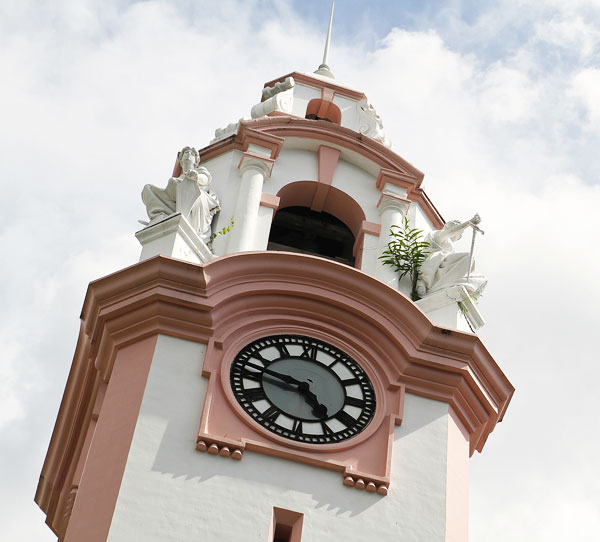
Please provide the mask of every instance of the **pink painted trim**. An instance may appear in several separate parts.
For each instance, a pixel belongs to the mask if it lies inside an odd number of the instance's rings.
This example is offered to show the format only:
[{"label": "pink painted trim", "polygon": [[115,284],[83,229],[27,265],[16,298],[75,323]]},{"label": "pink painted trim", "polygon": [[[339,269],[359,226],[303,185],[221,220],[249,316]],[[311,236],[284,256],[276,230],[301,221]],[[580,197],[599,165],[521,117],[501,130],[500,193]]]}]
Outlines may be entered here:
[{"label": "pink painted trim", "polygon": [[364,233],[370,234],[375,236],[379,236],[381,232],[381,224],[374,223],[366,221],[363,221],[361,228],[361,231]]},{"label": "pink painted trim", "polygon": [[276,211],[279,207],[280,203],[280,198],[276,196],[269,194],[263,192],[261,196],[260,205],[264,207],[272,208]]},{"label": "pink painted trim", "polygon": [[332,182],[335,171],[341,152],[337,149],[323,145],[318,148],[318,179],[319,183],[314,193],[313,201],[310,207],[312,210],[320,212],[323,210]]},{"label": "pink painted trim", "polygon": [[311,77],[310,75],[297,72],[293,72],[265,83],[264,87],[272,87],[278,82],[282,82],[288,77],[292,77],[299,83],[319,89],[323,90],[328,90],[336,94],[358,101],[366,99],[366,95],[361,92],[352,90],[336,84],[334,82],[335,80],[325,82],[319,79]]},{"label": "pink painted trim", "polygon": [[321,99],[325,102],[332,102],[335,95],[335,91],[332,89],[327,87],[323,87],[321,90]]},{"label": "pink painted trim", "polygon": [[238,134],[241,136],[239,141],[241,150],[247,152],[251,144],[257,145],[269,149],[271,153],[270,158],[274,160],[278,157],[280,151],[284,140],[276,135],[266,134],[262,132],[251,129],[246,129],[242,130],[238,130]]},{"label": "pink painted trim", "polygon": [[93,443],[85,460],[85,470],[77,494],[64,538],[65,542],[77,542],[84,540],[91,542],[102,542],[107,540],[109,530],[142,400],[156,342],[156,337],[151,337],[124,348],[118,352],[112,376],[108,386],[94,435]]},{"label": "pink painted trim", "polygon": [[[315,139],[347,148],[362,155],[383,168],[415,180],[415,185],[407,197],[410,201],[417,202],[430,221],[433,228],[442,228],[445,222],[441,215],[426,194],[420,187],[424,175],[408,162],[383,145],[369,137],[364,137],[360,134],[344,127],[325,122],[316,122],[286,115],[287,116],[269,116],[254,120],[242,121],[237,134],[208,146],[200,151],[202,160],[208,160],[234,149],[243,151],[248,132],[261,133],[277,136],[281,145],[285,137],[295,137]],[[271,158],[276,158],[278,151]]]},{"label": "pink painted trim", "polygon": [[359,234],[356,238],[353,248],[353,255],[355,259],[355,266],[358,270],[362,268],[362,263],[364,242],[364,238],[365,234],[369,234],[379,236],[381,232],[381,225],[363,220]]},{"label": "pink painted trim", "polygon": [[250,160],[256,160],[261,162],[265,165],[268,170],[270,175],[274,166],[275,160],[262,156],[247,152],[244,152],[238,164],[238,169],[242,169],[244,163]]},{"label": "pink painted trim", "polygon": [[[223,436],[239,447],[319,464],[365,482],[387,483],[393,428],[402,418],[402,399],[405,392],[447,402],[469,436],[469,451],[480,450],[497,422],[502,419],[514,389],[476,335],[438,329],[408,298],[363,272],[319,258],[297,254],[270,252],[247,252],[214,259],[202,266],[160,256],[141,262],[90,284],[81,314],[82,324],[74,359],[36,494],[36,501],[47,516],[47,523],[60,537],[64,536],[73,486],[79,486],[70,521],[78,514],[77,507],[90,502],[89,494],[103,482],[95,477],[110,457],[115,470],[108,474],[107,501],[100,504],[104,519],[119,477],[124,446],[129,447],[132,418],[139,401],[152,339],[161,334],[209,344],[203,371],[216,404],[204,403],[203,428],[220,440]],[[381,409],[373,423],[377,428],[370,438],[363,440],[358,436],[343,450],[321,451],[285,446],[266,436],[239,416],[216,377],[222,369],[217,360],[227,364],[240,347],[267,330],[274,333],[304,332],[340,346],[362,364],[374,382]],[[215,414],[215,432],[208,414],[220,404],[236,421],[224,436],[218,432],[221,414]],[[85,447],[98,406],[97,431],[105,436],[93,439],[88,451]],[[100,443],[112,435],[120,435],[114,452],[104,451]],[[82,452],[89,456],[80,480],[75,476]],[[101,381],[109,382],[104,400],[99,399]],[[133,386],[123,387],[124,380],[132,377]]]},{"label": "pink painted trim", "polygon": [[445,222],[442,216],[426,194],[424,190],[419,188],[407,195],[409,200],[418,203],[420,207],[431,222],[433,228],[440,229],[444,226]]},{"label": "pink painted trim", "polygon": [[415,190],[419,184],[415,178],[409,175],[388,169],[382,168],[376,182],[377,188],[382,192],[387,183],[404,188],[409,193]]},{"label": "pink painted trim", "polygon": [[317,98],[310,100],[307,106],[305,117],[311,115],[315,115],[320,120],[326,120],[339,125],[341,122],[342,113],[339,107],[331,101],[333,97],[331,95],[331,99]]},{"label": "pink painted trim", "polygon": [[243,150],[243,142],[247,132],[276,136],[282,141],[287,137],[299,137],[319,140],[357,152],[382,167],[405,175],[416,180],[419,187],[425,175],[390,149],[373,139],[362,135],[348,128],[331,123],[321,122],[288,116],[266,116],[258,119],[241,121],[239,130],[236,135],[214,143],[199,151],[203,160],[208,160],[232,149]]},{"label": "pink painted trim", "polygon": [[[351,197],[344,192],[334,187],[330,187],[322,207],[322,211],[328,212],[343,222],[352,232],[355,238],[359,236],[365,215],[360,205]],[[297,181],[284,186],[277,194],[280,198],[280,208],[295,206],[312,207],[315,199],[315,194],[320,183],[312,181]]]}]

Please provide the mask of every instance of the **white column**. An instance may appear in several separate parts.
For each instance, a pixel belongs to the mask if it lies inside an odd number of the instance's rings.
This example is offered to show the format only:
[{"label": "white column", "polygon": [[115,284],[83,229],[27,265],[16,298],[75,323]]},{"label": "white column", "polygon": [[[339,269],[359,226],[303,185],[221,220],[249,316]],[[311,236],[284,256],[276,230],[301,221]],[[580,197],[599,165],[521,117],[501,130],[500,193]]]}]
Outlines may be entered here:
[{"label": "white column", "polygon": [[[406,195],[406,191],[392,185],[386,184],[378,205],[378,209],[381,217],[381,231],[377,251],[378,256],[382,254],[392,239],[390,232],[392,225],[403,226],[404,217],[407,213],[411,202],[402,197]],[[375,276],[390,286],[398,288],[398,275],[391,266],[384,265],[378,258]]]},{"label": "white column", "polygon": [[228,253],[256,250],[256,230],[264,180],[270,177],[274,161],[271,159],[244,153],[239,165],[239,169],[242,176],[240,184],[234,217],[235,224],[231,232],[231,238],[228,245]]}]

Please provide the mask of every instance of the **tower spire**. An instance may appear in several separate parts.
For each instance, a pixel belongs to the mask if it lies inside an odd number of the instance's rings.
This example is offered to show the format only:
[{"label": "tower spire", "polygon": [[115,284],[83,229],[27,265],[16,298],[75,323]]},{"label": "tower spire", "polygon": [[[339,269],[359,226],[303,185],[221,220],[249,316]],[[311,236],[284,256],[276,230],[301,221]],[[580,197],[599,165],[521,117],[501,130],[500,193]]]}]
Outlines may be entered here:
[{"label": "tower spire", "polygon": [[323,59],[322,63],[319,67],[314,73],[320,75],[335,78],[329,67],[327,63],[328,59],[329,51],[331,36],[335,0],[332,0],[328,31],[325,45]]}]

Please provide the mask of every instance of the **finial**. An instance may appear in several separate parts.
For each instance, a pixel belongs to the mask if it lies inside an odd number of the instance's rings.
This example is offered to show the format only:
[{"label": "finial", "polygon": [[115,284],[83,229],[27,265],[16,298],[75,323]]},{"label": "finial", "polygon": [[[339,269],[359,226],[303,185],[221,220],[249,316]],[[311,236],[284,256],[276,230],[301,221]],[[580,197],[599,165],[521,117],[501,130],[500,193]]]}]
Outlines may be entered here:
[{"label": "finial", "polygon": [[329,49],[331,37],[332,25],[334,9],[335,0],[332,0],[332,3],[330,15],[329,26],[327,36],[322,63],[319,67],[314,73],[320,75],[335,78],[328,65],[327,66],[328,59]]}]

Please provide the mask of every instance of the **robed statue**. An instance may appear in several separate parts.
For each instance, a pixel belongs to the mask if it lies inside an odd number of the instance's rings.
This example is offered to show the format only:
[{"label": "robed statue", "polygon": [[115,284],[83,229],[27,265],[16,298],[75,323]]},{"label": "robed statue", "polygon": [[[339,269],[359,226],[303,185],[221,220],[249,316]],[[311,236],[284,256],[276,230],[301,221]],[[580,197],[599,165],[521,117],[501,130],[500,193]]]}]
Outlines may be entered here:
[{"label": "robed statue", "polygon": [[179,161],[183,173],[178,177],[171,177],[164,189],[149,184],[145,185],[142,191],[142,199],[145,205],[150,221],[146,224],[150,226],[159,222],[178,212],[186,218],[194,230],[207,245],[211,239],[211,226],[214,215],[220,210],[220,203],[217,195],[211,190],[210,185],[212,178],[210,173],[205,167],[199,166],[200,160],[199,154],[196,148],[185,146],[179,154]]},{"label": "robed statue", "polygon": [[481,218],[477,214],[471,219],[464,222],[453,220],[446,223],[442,229],[431,232],[424,238],[429,244],[427,257],[420,266],[416,290],[418,295],[422,297],[434,292],[457,285],[462,285],[467,289],[468,293],[477,295],[481,293],[487,284],[487,279],[482,275],[474,275],[473,242],[470,253],[462,252],[455,252],[454,243],[460,239],[464,230],[470,227],[474,229],[474,236],[477,231],[483,233],[477,226],[480,222]]}]

